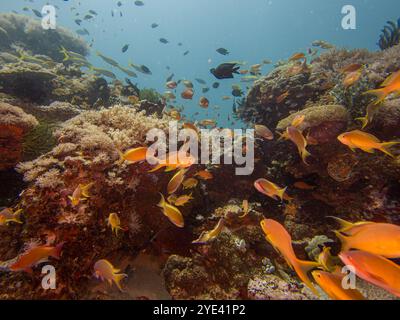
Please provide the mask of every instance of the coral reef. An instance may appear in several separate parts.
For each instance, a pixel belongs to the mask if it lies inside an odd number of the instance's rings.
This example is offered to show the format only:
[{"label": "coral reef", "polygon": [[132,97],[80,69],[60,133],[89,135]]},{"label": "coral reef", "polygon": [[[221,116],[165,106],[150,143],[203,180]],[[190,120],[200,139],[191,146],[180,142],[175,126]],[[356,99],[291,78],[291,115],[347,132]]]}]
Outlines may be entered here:
[{"label": "coral reef", "polygon": [[44,30],[40,21],[25,16],[12,13],[2,13],[0,16],[0,27],[4,30],[1,34],[0,48],[2,52],[13,52],[13,45],[17,44],[20,47],[30,50],[32,54],[39,55],[45,55],[58,62],[61,62],[63,58],[60,48],[62,46],[68,50],[84,55],[88,54],[88,45],[81,39],[68,30],[59,26],[54,30]]},{"label": "coral reef", "polygon": [[[92,272],[92,262],[95,257],[104,257],[121,248],[134,251],[139,249],[151,239],[153,233],[167,223],[154,205],[158,201],[157,184],[157,176],[147,174],[149,165],[117,165],[118,150],[144,145],[146,132],[153,128],[167,129],[168,121],[149,116],[132,108],[119,106],[106,110],[85,112],[67,122],[55,133],[58,143],[50,152],[30,162],[20,164],[17,169],[24,174],[25,180],[31,184],[20,200],[19,205],[26,213],[23,229],[19,231],[20,241],[14,242],[0,254],[4,260],[13,258],[21,249],[21,243],[36,242],[41,241],[50,227],[55,238],[66,242],[63,252],[63,263],[58,265],[60,283],[65,288],[61,293],[73,298],[75,290],[85,288],[84,284]],[[76,208],[71,205],[68,197],[79,183],[95,182],[90,191],[91,196],[86,203],[80,203]],[[128,231],[119,237],[114,237],[106,224],[106,219],[111,212],[118,212],[123,224],[128,227]],[[23,279],[26,275],[18,274],[0,275],[3,289],[5,281]],[[14,229],[0,229],[2,239],[9,239],[18,231]],[[78,293],[83,296],[86,289]],[[21,297],[28,297],[20,291]],[[79,255],[79,262],[75,261]]]},{"label": "coral reef", "polygon": [[22,160],[23,146],[23,139],[26,134],[35,127],[38,123],[35,117],[26,113],[20,108],[4,103],[0,103],[0,170],[8,169],[13,167]]},{"label": "coral reef", "polygon": [[[0,227],[0,298],[108,298],[106,289],[97,287],[92,277],[94,261],[104,259],[121,262],[118,267],[131,277],[135,266],[154,280],[148,287],[115,294],[119,298],[136,298],[154,286],[154,297],[178,299],[211,299],[300,300],[317,298],[299,279],[284,259],[266,240],[259,222],[266,217],[279,221],[291,235],[295,254],[300,259],[317,261],[323,246],[329,246],[335,255],[339,250],[339,243],[332,232],[337,226],[329,216],[338,216],[352,221],[367,220],[400,223],[400,160],[380,153],[354,152],[337,139],[341,133],[362,128],[358,117],[364,116],[374,97],[364,92],[377,88],[391,73],[400,69],[400,45],[394,45],[380,52],[334,48],[304,61],[281,61],[270,73],[256,81],[238,108],[235,116],[251,127],[258,123],[283,134],[302,115],[304,119],[296,128],[304,135],[310,155],[306,164],[299,155],[299,148],[289,139],[255,140],[255,170],[251,176],[237,176],[233,165],[194,165],[185,172],[186,177],[198,179],[190,192],[191,200],[181,208],[185,228],[176,228],[156,205],[173,174],[161,170],[150,173],[151,166],[146,162],[131,163],[121,160],[121,152],[148,145],[145,134],[156,127],[167,133],[172,117],[167,114],[165,100],[153,89],[140,89],[127,80],[127,85],[118,80],[110,82],[72,61],[63,62],[59,46],[86,56],[89,52],[86,45],[63,29],[46,33],[31,19],[12,14],[0,15],[0,25],[5,31],[0,37],[0,145],[1,149],[0,178],[16,180],[12,194],[1,193],[1,204],[23,211],[21,224]],[[40,286],[40,269],[34,268],[33,276],[22,272],[11,272],[9,266],[29,244],[53,244],[64,242],[61,260],[51,262],[57,267],[58,290],[44,292]],[[398,140],[400,136],[400,99],[394,94],[377,107],[364,130],[384,141]],[[269,179],[284,189],[288,197],[279,202],[254,189],[254,180],[264,177]],[[360,78],[350,85],[345,83],[345,67],[359,64]],[[107,222],[111,213],[117,214],[121,223],[119,234],[114,233]],[[366,288],[368,297],[383,297],[382,293]],[[75,199],[73,194],[81,192],[86,185],[89,194]],[[23,176],[23,182],[11,171],[13,167]],[[201,169],[207,169],[208,179],[198,174]],[[398,145],[390,149],[397,157],[400,153]],[[38,37],[46,39],[37,47]],[[217,233],[203,240],[212,231]]]}]

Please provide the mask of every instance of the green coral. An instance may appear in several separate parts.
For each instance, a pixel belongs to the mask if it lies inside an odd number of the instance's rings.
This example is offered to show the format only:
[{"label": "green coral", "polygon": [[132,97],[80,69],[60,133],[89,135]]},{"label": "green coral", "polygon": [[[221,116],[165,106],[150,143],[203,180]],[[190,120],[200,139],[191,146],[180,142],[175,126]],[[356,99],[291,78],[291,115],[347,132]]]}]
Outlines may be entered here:
[{"label": "green coral", "polygon": [[41,155],[50,151],[57,143],[57,141],[53,135],[54,130],[58,127],[56,124],[47,120],[39,119],[39,124],[24,137],[23,146],[23,156],[25,161],[29,161],[34,159]]},{"label": "green coral", "polygon": [[155,89],[149,88],[143,88],[145,89],[141,89],[140,92],[139,96],[140,100],[146,100],[153,103],[159,103],[162,97]]}]

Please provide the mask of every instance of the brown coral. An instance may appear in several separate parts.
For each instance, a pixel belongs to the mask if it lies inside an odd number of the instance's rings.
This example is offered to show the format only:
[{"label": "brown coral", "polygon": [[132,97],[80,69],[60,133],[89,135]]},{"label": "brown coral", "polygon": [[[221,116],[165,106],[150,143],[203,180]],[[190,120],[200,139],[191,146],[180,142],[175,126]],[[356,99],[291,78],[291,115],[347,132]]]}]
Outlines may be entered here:
[{"label": "brown coral", "polygon": [[36,118],[31,115],[27,114],[20,108],[4,103],[0,103],[0,170],[14,167],[22,158],[22,148],[23,136],[30,130],[38,124]]}]

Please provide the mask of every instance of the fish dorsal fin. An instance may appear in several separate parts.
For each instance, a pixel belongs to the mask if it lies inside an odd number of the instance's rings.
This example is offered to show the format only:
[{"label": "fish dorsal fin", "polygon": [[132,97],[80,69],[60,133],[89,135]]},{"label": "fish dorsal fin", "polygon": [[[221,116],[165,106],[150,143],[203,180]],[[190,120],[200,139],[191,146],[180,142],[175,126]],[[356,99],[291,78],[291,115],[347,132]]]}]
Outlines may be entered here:
[{"label": "fish dorsal fin", "polygon": [[384,87],[389,86],[395,83],[396,82],[400,81],[400,71],[399,71],[392,74],[383,82],[381,86]]},{"label": "fish dorsal fin", "polygon": [[356,132],[362,136],[366,137],[367,138],[371,139],[371,141],[378,143],[380,143],[380,140],[376,137],[373,135],[366,132],[360,131],[361,130],[356,130]]}]

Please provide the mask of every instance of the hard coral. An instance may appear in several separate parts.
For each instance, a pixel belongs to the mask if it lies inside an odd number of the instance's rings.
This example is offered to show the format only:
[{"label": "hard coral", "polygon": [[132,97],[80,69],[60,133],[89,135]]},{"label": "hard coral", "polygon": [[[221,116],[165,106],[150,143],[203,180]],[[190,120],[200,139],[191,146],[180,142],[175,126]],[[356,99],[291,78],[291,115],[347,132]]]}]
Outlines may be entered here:
[{"label": "hard coral", "polygon": [[25,134],[38,125],[36,118],[31,115],[26,114],[21,108],[4,103],[0,103],[0,170],[14,167],[22,159],[22,155],[23,147],[22,149],[23,138]]},{"label": "hard coral", "polygon": [[[51,228],[59,241],[67,241],[62,259],[57,269],[62,283],[71,292],[81,285],[80,281],[92,273],[92,263],[95,257],[102,258],[123,246],[132,250],[139,248],[149,241],[153,233],[162,227],[162,223],[168,223],[153,204],[158,202],[158,178],[147,173],[149,168],[147,164],[117,165],[118,155],[117,149],[123,150],[145,145],[146,132],[153,128],[168,129],[168,119],[160,119],[153,116],[147,116],[133,108],[118,106],[112,108],[85,112],[66,122],[55,134],[59,144],[46,154],[33,161],[20,164],[18,168],[29,184],[21,199],[20,206],[29,213],[23,226],[22,242],[26,242],[44,232],[43,228]],[[93,181],[89,198],[74,208],[68,198],[80,183],[85,184]],[[111,212],[117,212],[123,225],[128,227],[128,231],[117,237],[107,228],[106,219]],[[75,259],[78,255],[82,263],[77,266]],[[21,250],[16,246],[15,251]]]},{"label": "hard coral", "polygon": [[13,52],[13,45],[16,45],[30,51],[34,54],[42,54],[50,57],[56,61],[62,61],[63,55],[60,51],[61,46],[65,47],[68,50],[84,55],[88,54],[88,46],[85,42],[63,27],[59,26],[54,30],[44,30],[39,21],[29,17],[12,13],[2,13],[0,16],[0,25],[5,32],[3,39],[0,43],[0,47],[1,51]]}]

